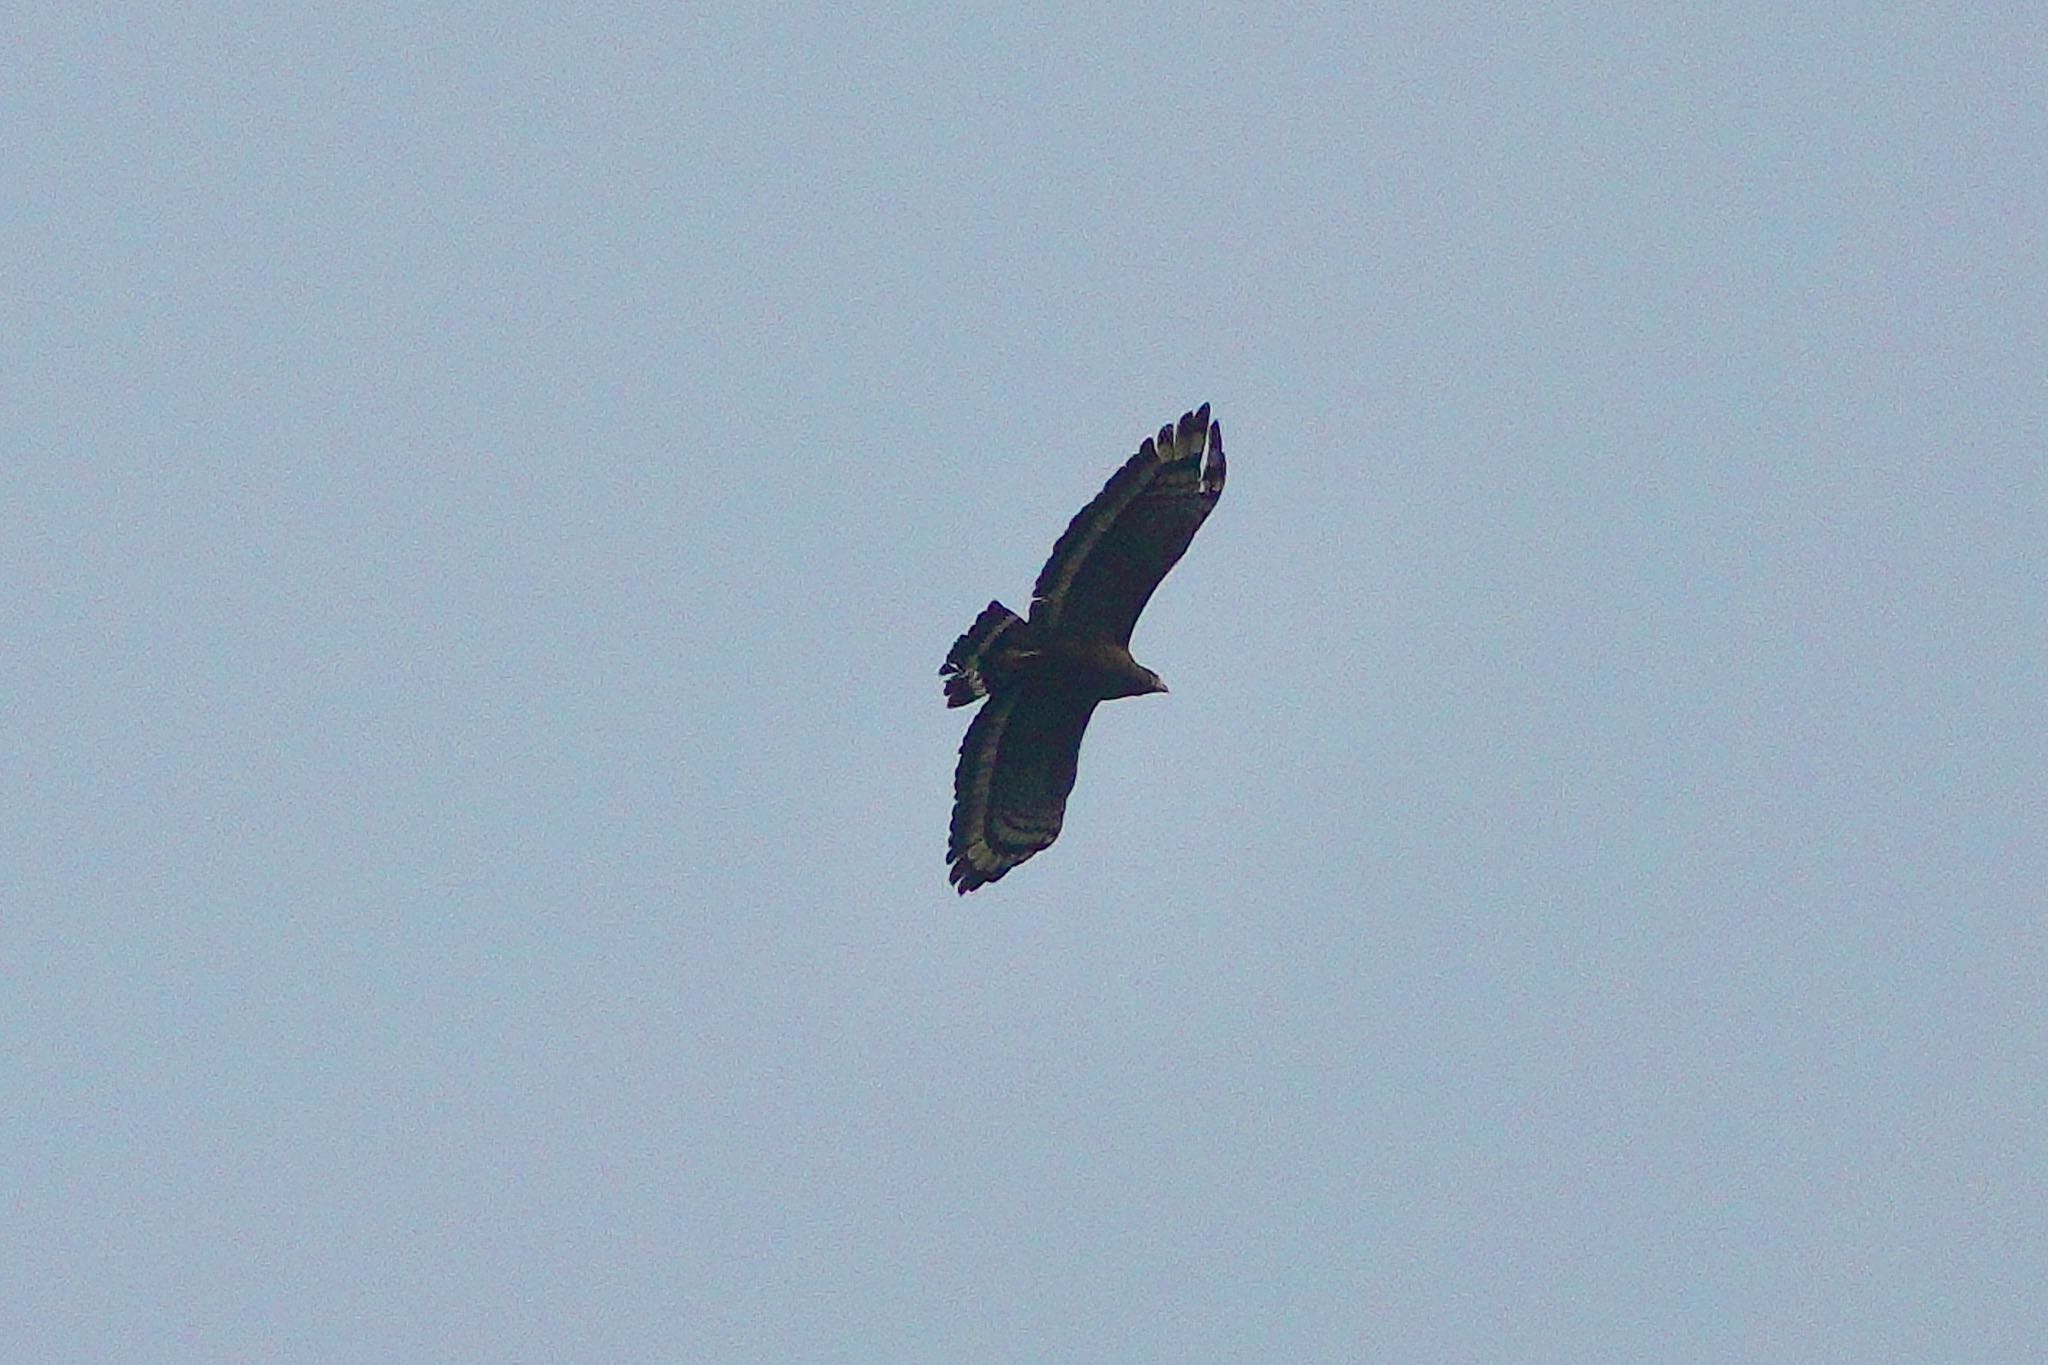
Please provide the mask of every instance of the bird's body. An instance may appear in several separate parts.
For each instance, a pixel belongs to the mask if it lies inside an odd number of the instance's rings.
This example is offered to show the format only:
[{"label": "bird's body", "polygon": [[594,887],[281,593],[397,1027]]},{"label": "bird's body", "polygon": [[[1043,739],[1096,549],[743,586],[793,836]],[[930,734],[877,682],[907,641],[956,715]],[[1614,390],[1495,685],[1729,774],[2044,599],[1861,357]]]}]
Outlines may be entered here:
[{"label": "bird's body", "polygon": [[1110,640],[1053,636],[1036,656],[1023,660],[1023,677],[1032,684],[1065,689],[1096,700],[1111,700],[1168,691],[1163,682],[1150,670],[1137,663],[1126,646]]},{"label": "bird's body", "polygon": [[1052,843],[1059,833],[1086,725],[1100,701],[1167,691],[1157,675],[1136,662],[1128,648],[1131,630],[1155,587],[1181,556],[1223,489],[1225,471],[1220,428],[1205,405],[1149,438],[1066,528],[1038,579],[1028,620],[993,601],[955,643],[941,669],[949,707],[987,698],[961,745],[949,847],[950,879],[962,893],[992,881]]}]

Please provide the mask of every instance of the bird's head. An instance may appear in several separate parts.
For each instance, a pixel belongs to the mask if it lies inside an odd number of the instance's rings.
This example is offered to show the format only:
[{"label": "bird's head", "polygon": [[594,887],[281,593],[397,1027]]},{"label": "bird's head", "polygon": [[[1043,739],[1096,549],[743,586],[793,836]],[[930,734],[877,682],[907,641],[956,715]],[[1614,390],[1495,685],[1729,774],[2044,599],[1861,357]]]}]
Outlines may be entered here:
[{"label": "bird's head", "polygon": [[1144,674],[1147,685],[1145,689],[1145,694],[1156,693],[1168,693],[1169,689],[1160,677],[1149,669]]}]

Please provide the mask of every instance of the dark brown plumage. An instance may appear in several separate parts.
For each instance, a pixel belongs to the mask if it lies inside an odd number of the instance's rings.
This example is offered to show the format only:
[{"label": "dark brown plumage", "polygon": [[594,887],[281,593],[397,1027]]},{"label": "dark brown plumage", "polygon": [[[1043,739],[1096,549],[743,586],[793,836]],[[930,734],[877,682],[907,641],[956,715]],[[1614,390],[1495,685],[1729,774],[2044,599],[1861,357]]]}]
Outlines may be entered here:
[{"label": "dark brown plumage", "polygon": [[1079,747],[1093,710],[1101,701],[1167,690],[1157,676],[1131,658],[1128,646],[1133,626],[1156,587],[1183,553],[1224,489],[1225,467],[1220,424],[1211,422],[1206,404],[1147,439],[1067,527],[1037,579],[1028,620],[993,601],[953,646],[940,670],[949,707],[988,697],[961,744],[948,849],[949,879],[962,894],[997,879],[1055,841],[1075,778]]}]

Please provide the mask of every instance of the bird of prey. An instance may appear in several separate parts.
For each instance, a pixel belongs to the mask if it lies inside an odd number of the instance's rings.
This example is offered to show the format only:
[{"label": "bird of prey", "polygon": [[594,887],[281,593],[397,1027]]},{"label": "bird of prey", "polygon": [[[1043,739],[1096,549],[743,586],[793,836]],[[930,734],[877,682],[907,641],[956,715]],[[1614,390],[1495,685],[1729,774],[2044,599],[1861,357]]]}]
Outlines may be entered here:
[{"label": "bird of prey", "polygon": [[1027,618],[993,601],[954,643],[940,671],[949,708],[987,697],[960,745],[948,846],[949,880],[963,894],[999,878],[1055,841],[1075,778],[1080,742],[1096,705],[1105,700],[1168,691],[1157,675],[1134,660],[1128,648],[1133,626],[1158,584],[1179,559],[1223,492],[1226,471],[1221,430],[1205,404],[1149,436],[1062,533],[1036,582]]}]

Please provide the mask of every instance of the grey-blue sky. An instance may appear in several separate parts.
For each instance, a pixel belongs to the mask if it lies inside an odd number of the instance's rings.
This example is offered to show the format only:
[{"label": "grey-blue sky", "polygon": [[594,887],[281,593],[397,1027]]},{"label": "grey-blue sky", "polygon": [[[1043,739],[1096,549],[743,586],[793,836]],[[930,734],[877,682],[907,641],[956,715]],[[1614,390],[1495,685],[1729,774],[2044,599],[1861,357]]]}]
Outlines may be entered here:
[{"label": "grey-blue sky", "polygon": [[[1614,6],[1535,18],[1475,6],[951,9],[53,7],[9,22],[0,215],[4,796],[4,1354],[21,1358],[2012,1360],[2043,1340],[2044,1102],[2044,409],[2048,409],[2048,24],[2035,6]],[[1175,691],[1100,713],[1061,843],[999,886],[957,902],[940,860],[958,716],[938,703],[937,660],[989,596],[1020,606],[1052,537],[1145,429],[1206,398],[1230,433],[1232,489],[1139,628],[1139,654]]]}]

